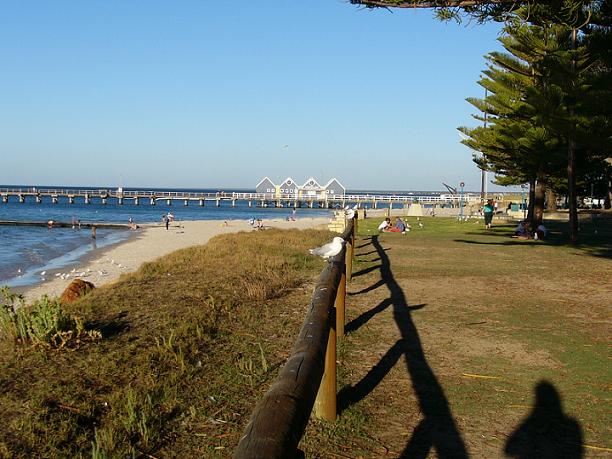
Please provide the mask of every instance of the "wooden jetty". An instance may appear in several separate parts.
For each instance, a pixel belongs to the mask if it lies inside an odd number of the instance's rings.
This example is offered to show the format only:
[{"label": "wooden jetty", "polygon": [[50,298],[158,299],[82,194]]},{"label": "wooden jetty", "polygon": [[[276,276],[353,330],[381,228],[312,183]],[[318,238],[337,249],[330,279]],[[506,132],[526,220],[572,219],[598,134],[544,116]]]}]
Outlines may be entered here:
[{"label": "wooden jetty", "polygon": [[228,203],[234,208],[239,201],[247,203],[249,207],[291,207],[326,208],[343,207],[356,204],[358,208],[368,207],[374,209],[381,207],[388,208],[408,207],[412,203],[455,206],[462,202],[471,202],[480,200],[479,195],[466,193],[461,196],[449,194],[429,195],[395,194],[391,195],[367,194],[328,195],[323,198],[319,197],[299,196],[295,194],[256,193],[242,192],[220,192],[212,193],[181,191],[157,191],[112,189],[82,189],[18,188],[2,188],[0,192],[0,203],[17,202],[21,203],[30,202],[42,203],[43,201],[55,204],[61,201],[73,204],[78,201],[85,204],[92,204],[139,205],[144,204],[153,206],[160,202],[168,206],[179,203],[185,206],[195,203],[200,206],[212,204],[218,207],[224,202]]}]

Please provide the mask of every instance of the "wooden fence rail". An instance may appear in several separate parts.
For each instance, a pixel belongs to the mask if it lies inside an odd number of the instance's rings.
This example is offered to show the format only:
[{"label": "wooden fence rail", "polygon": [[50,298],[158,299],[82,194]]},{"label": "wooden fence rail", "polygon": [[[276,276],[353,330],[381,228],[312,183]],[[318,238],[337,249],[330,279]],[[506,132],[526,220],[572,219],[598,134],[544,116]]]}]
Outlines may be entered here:
[{"label": "wooden fence rail", "polygon": [[[345,286],[340,284],[346,280],[345,270],[347,266],[345,258],[350,254],[345,246],[340,254],[330,259],[319,278],[305,319],[290,356],[274,382],[255,408],[237,447],[233,455],[233,459],[267,459],[300,457],[298,446],[304,432],[314,406],[316,415],[332,421],[336,418],[336,330],[341,324],[336,325],[336,309],[334,305],[342,307],[342,331],[344,327],[344,302]],[[348,243],[354,245],[355,220],[349,220],[345,230],[341,237]]]}]

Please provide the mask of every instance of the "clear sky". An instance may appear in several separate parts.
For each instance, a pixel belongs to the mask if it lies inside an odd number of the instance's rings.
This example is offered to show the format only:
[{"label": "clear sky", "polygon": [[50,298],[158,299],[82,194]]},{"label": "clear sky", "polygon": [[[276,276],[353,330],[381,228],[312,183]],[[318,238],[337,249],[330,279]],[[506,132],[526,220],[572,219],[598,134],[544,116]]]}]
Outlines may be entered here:
[{"label": "clear sky", "polygon": [[341,0],[206,1],[110,0],[4,0],[0,17],[0,183],[147,187],[253,187],[265,175],[278,183],[288,175],[301,182],[312,176],[323,182],[335,176],[349,189],[440,190],[443,182],[456,186],[462,179],[470,191],[480,189],[480,173],[472,162],[470,149],[460,144],[456,127],[476,124],[466,97],[483,95],[476,81],[485,64],[483,55],[501,46],[496,41],[501,25],[440,23],[430,10],[362,10]]}]

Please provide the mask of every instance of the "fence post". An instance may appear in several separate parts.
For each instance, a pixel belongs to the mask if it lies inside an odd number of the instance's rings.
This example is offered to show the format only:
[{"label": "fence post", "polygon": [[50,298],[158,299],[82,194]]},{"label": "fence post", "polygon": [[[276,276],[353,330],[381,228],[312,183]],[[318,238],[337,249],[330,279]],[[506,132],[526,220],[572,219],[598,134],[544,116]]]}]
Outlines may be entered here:
[{"label": "fence post", "polygon": [[346,245],[347,246],[346,255],[345,269],[347,281],[350,282],[352,279],[352,262],[354,253],[355,237],[355,227],[353,223],[352,233],[347,240]]},{"label": "fence post", "polygon": [[346,271],[347,267],[345,262],[344,264],[344,269],[343,269],[335,300],[336,317],[337,337],[340,338],[344,337],[345,315],[345,308],[346,286]]},{"label": "fence post", "polygon": [[323,375],[314,405],[314,413],[316,417],[328,421],[335,421],[337,414],[337,406],[336,393],[337,389],[336,382],[336,325],[335,308],[331,308],[330,327],[328,341],[325,358],[325,366]]}]

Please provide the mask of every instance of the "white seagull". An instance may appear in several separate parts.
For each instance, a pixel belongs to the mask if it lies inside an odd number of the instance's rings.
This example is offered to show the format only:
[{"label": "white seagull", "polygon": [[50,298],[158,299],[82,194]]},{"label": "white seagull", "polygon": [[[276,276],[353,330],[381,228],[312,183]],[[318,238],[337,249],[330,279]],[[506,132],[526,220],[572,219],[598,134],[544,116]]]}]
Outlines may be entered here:
[{"label": "white seagull", "polygon": [[326,260],[339,254],[342,249],[345,242],[341,237],[334,237],[332,242],[326,244],[320,247],[312,249],[309,249],[309,253],[315,255],[319,256]]},{"label": "white seagull", "polygon": [[349,209],[345,211],[345,214],[346,218],[350,220],[354,218],[355,216],[355,210],[351,209]]},{"label": "white seagull", "polygon": [[44,277],[46,273],[46,271],[43,271],[39,274]]}]

